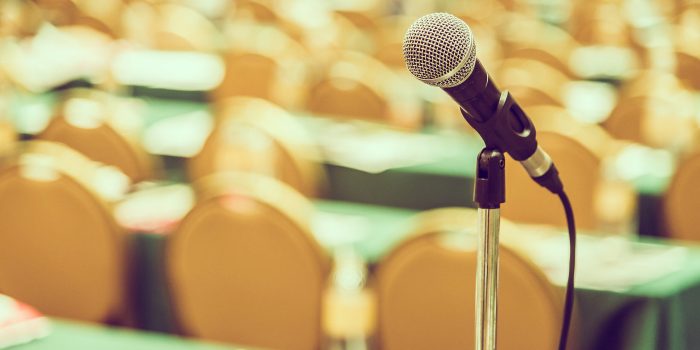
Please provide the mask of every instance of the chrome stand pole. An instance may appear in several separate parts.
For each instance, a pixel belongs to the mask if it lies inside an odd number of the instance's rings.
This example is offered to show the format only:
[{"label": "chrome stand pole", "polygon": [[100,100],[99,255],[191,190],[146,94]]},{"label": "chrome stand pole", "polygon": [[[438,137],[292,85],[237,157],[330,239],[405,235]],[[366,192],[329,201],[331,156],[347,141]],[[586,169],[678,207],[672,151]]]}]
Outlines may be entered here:
[{"label": "chrome stand pole", "polygon": [[478,209],[479,229],[477,260],[476,289],[476,313],[475,317],[476,333],[476,350],[496,350],[497,311],[497,299],[499,268],[498,250],[499,236],[500,209],[483,209]]},{"label": "chrome stand pole", "polygon": [[499,270],[499,244],[500,204],[505,203],[505,158],[499,150],[486,148],[480,152],[477,161],[477,170],[474,186],[474,199],[478,208],[478,223],[479,227],[475,300],[475,350],[495,350],[497,338],[497,309]]}]

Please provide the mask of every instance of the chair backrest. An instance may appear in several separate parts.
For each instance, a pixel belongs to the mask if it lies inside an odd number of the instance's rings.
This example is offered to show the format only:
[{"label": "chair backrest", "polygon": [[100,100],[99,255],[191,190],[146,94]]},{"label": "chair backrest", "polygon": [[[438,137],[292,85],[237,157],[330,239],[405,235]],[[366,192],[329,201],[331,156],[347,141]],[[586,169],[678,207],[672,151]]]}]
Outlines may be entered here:
[{"label": "chair backrest", "polygon": [[[224,78],[216,89],[211,93],[214,101],[236,96],[246,96],[266,99],[285,107],[297,108],[301,103],[303,93],[306,89],[306,73],[308,61],[308,53],[303,46],[287,33],[277,26],[242,19],[228,24],[225,33],[228,46],[222,57],[226,68]],[[269,42],[274,42],[276,45],[262,45]],[[248,1],[243,4],[252,2]]]},{"label": "chair backrest", "polygon": [[[382,349],[388,350],[435,349],[473,349],[475,342],[475,325],[476,235],[463,232],[448,233],[456,228],[463,230],[472,227],[476,230],[476,212],[469,209],[449,209],[452,213],[444,213],[439,209],[430,216],[463,216],[446,225],[439,224],[426,226],[416,232],[415,236],[399,246],[381,262],[377,272],[377,283],[379,307],[379,339]],[[500,270],[498,320],[498,349],[555,349],[558,338],[563,299],[537,267],[514,251],[502,245],[500,249]]]},{"label": "chair backrest", "polygon": [[664,207],[665,221],[669,236],[679,239],[690,240],[700,240],[700,218],[697,214],[697,209],[700,205],[700,153],[697,153],[681,161],[680,161],[664,199]]},{"label": "chair backrest", "polygon": [[382,120],[387,118],[389,112],[389,108],[386,100],[376,91],[362,81],[349,78],[326,78],[312,86],[307,103],[308,110],[316,114],[365,119],[369,119]]},{"label": "chair backrest", "polygon": [[670,98],[666,96],[645,95],[626,98],[620,101],[609,117],[603,124],[606,130],[619,139],[628,140],[659,148],[682,149],[691,143],[694,131],[698,128],[691,115],[692,107],[688,108],[693,103],[687,94],[680,90]]},{"label": "chair backrest", "polygon": [[318,349],[320,345],[320,311],[321,297],[329,267],[329,260],[312,236],[308,225],[312,207],[304,197],[287,186],[273,179],[251,174],[230,173],[214,175],[201,180],[196,186],[200,193],[200,200],[181,223],[177,231],[169,237],[166,263],[176,313],[183,330],[187,334],[204,338],[264,348],[283,349]]},{"label": "chair backrest", "polygon": [[193,180],[221,171],[248,171],[274,177],[291,186],[306,196],[316,196],[323,184],[323,170],[320,164],[320,152],[310,136],[297,119],[279,107],[271,103],[257,98],[236,97],[221,101],[217,115],[217,123],[213,131],[198,154],[189,160],[188,169],[189,177]]},{"label": "chair backrest", "polygon": [[41,141],[20,144],[22,149],[18,156],[0,172],[0,291],[29,303],[48,315],[94,322],[113,320],[124,315],[127,293],[125,246],[125,237],[114,220],[105,200],[103,191],[93,185],[102,183],[103,190],[127,189],[128,178],[114,169],[102,168],[78,153],[62,145]]},{"label": "chair backrest", "polygon": [[677,74],[680,79],[691,88],[695,90],[700,89],[700,78],[698,78],[698,74],[700,74],[700,57],[697,53],[693,54],[679,51],[680,52],[676,52],[676,56]]},{"label": "chair backrest", "polygon": [[226,73],[223,80],[215,92],[215,96],[217,99],[235,96],[249,96],[267,99],[272,99],[273,87],[277,78],[279,66],[277,61],[273,58],[259,53],[242,53],[234,52],[228,54],[224,57],[226,64]]},{"label": "chair backrest", "polygon": [[129,135],[126,129],[118,127],[111,119],[125,119],[130,116],[120,115],[113,118],[113,113],[105,96],[96,96],[91,92],[86,92],[84,97],[82,92],[76,96],[68,98],[59,108],[58,114],[51,120],[46,128],[37,138],[44,140],[62,143],[80,152],[93,160],[109,165],[115,166],[136,182],[155,177],[155,160],[147,154],[134,135]]},{"label": "chair backrest", "polygon": [[323,70],[322,77],[309,86],[306,107],[312,113],[337,117],[366,119],[386,122],[393,118],[390,91],[390,86],[395,86],[397,77],[388,67],[374,58],[355,52],[339,52],[332,55]]},{"label": "chair backrest", "polygon": [[502,61],[498,69],[497,74],[500,80],[508,83],[503,85],[504,89],[514,90],[511,92],[518,102],[524,105],[543,104],[552,104],[563,105],[563,98],[562,94],[564,86],[570,80],[565,74],[555,68],[550,66],[543,62],[532,59],[514,58],[509,58]]},{"label": "chair backrest", "polygon": [[[599,229],[599,220],[596,214],[595,195],[602,178],[600,157],[574,138],[557,133],[544,131],[537,134],[538,142],[548,153],[556,164],[575,213],[577,226],[583,229]],[[506,172],[506,202],[502,207],[502,215],[513,221],[537,224],[544,224],[565,227],[566,223],[559,199],[534,182],[524,170],[516,162],[511,159]]]}]

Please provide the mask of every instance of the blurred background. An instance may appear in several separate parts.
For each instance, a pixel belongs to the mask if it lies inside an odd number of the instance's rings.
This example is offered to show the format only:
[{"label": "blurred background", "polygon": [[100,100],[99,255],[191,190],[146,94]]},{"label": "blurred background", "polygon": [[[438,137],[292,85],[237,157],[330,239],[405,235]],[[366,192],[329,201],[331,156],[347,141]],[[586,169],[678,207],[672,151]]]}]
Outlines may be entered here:
[{"label": "blurred background", "polygon": [[[404,67],[402,39],[411,22],[430,12],[449,12],[463,19],[473,31],[478,57],[501,90],[509,90],[536,125],[539,141],[557,164],[572,202],[579,231],[576,302],[570,349],[700,349],[700,249],[700,25],[700,2],[687,0],[105,0],[0,0],[0,294],[0,345],[22,350],[51,349],[464,349],[473,347],[476,213],[471,197],[477,156],[484,144],[445,92],[421,83]],[[507,164],[506,203],[502,206],[499,349],[550,349],[557,345],[569,257],[564,215],[557,198],[537,186],[510,158]]]}]

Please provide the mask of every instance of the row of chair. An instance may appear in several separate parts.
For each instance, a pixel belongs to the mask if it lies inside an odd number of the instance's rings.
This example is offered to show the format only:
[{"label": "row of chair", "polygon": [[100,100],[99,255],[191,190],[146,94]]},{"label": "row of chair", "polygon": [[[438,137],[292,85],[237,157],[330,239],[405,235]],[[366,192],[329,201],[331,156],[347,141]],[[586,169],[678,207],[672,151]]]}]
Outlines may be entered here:
[{"label": "row of chair", "polygon": [[[187,177],[192,181],[214,173],[231,170],[250,171],[278,178],[307,196],[322,196],[326,185],[325,175],[321,166],[322,152],[302,122],[283,109],[261,99],[237,97],[226,100],[214,108],[215,126],[198,153],[187,161]],[[636,195],[630,184],[618,177],[609,175],[611,158],[628,147],[624,143],[614,139],[598,126],[577,121],[562,108],[553,106],[534,106],[527,108],[538,128],[540,141],[556,161],[573,199],[579,225],[588,230],[633,231],[631,223],[636,212]],[[99,93],[82,91],[58,106],[58,114],[38,137],[43,140],[61,142],[83,153],[92,159],[118,168],[136,182],[161,178],[163,171],[156,157],[147,154],[140,145],[139,132],[120,125],[113,120],[117,118],[109,109],[108,97]],[[559,207],[557,202],[542,194],[540,189],[529,180],[524,172],[514,169],[508,172],[507,203],[504,208],[504,216],[517,221],[563,226],[563,222],[547,214]],[[689,238],[693,236],[692,215],[681,209],[693,199],[683,195],[693,183],[681,180],[693,177],[684,173],[693,171],[693,157],[687,167],[685,159],[667,193],[666,214],[670,236]],[[542,198],[538,206],[532,206],[532,198]],[[127,119],[127,113],[121,113],[118,118]]]},{"label": "row of chair", "polygon": [[[187,335],[263,348],[288,349],[315,349],[323,342],[322,300],[332,264],[329,254],[317,243],[310,225],[314,210],[310,201],[289,186],[271,178],[247,173],[219,173],[196,181],[197,202],[166,239],[165,264],[173,306],[180,328]],[[22,143],[15,159],[9,160],[0,176],[0,233],[0,290],[27,302],[50,315],[91,321],[133,324],[136,315],[130,304],[131,273],[139,267],[130,263],[129,235],[112,217],[110,206],[116,201],[110,191],[126,178],[64,146],[44,141]],[[464,231],[476,225],[473,209],[451,209],[430,212],[417,216],[408,240],[383,259],[370,284],[378,299],[378,340],[385,349],[417,349],[432,345],[453,349],[472,342],[473,288],[475,261],[473,236]],[[561,311],[559,294],[533,264],[510,248],[503,248],[501,269],[503,310],[503,347],[552,347]],[[537,313],[543,320],[537,333],[523,319]],[[505,223],[504,230],[516,231],[515,226]]]},{"label": "row of chair", "polygon": [[[96,41],[108,46],[110,38],[123,37],[145,48],[206,52],[220,52],[226,67],[221,83],[212,93],[214,100],[241,94],[268,99],[287,108],[303,109],[314,113],[378,120],[414,129],[422,124],[421,105],[410,102],[420,100],[418,82],[406,76],[399,42],[410,21],[399,17],[383,18],[380,1],[365,10],[358,8],[338,9],[330,23],[345,21],[371,39],[390,38],[376,45],[381,52],[348,51],[351,47],[338,38],[328,39],[323,49],[298,40],[300,35],[346,33],[346,27],[334,30],[323,27],[293,28],[302,24],[292,21],[294,5],[290,3],[277,8],[267,2],[250,0],[236,4],[236,10],[226,13],[224,5],[218,15],[209,15],[202,9],[179,3],[111,2],[109,9],[124,16],[125,25],[110,24],[105,14],[81,2],[64,1],[66,16],[62,17],[47,7],[59,29],[90,47]],[[625,48],[631,44],[600,43],[576,36],[579,31],[574,28],[569,33],[563,28],[545,24],[527,11],[503,15],[483,4],[474,4],[474,10],[461,14],[471,25],[479,40],[480,58],[505,88],[511,89],[523,105],[544,104],[567,105],[562,93],[572,80],[586,77],[573,71],[580,65],[607,66],[597,62],[595,57],[604,57],[607,63],[625,61],[613,48]],[[614,136],[659,147],[678,147],[678,139],[673,146],[665,142],[670,137],[658,137],[661,131],[653,132],[659,120],[675,120],[662,125],[678,125],[672,131],[664,132],[665,136],[679,130],[689,130],[686,139],[698,132],[688,115],[671,103],[670,108],[658,108],[657,94],[645,94],[642,100],[629,100],[623,96],[604,125]],[[604,1],[580,7],[586,10],[571,20],[598,24],[623,22],[621,4],[615,1]],[[676,74],[691,90],[699,85],[693,81],[700,64],[697,54],[678,49],[675,53]],[[454,111],[443,116],[442,110],[431,117],[450,125],[459,120]],[[625,69],[624,76],[614,78],[628,80],[637,68],[674,72],[650,66]],[[202,38],[226,36],[222,48],[214,43],[202,45]],[[616,9],[613,18],[597,18],[600,8]],[[120,81],[113,71],[102,81],[107,88]],[[21,86],[23,77],[15,73],[23,70],[13,66],[8,75]],[[591,51],[584,44],[608,45],[613,50]],[[106,24],[98,26],[79,20],[87,17]],[[161,28],[147,31],[130,30],[131,26]],[[94,36],[104,30],[110,35],[102,41]],[[148,24],[126,25],[140,20]],[[502,5],[496,8],[524,8]],[[185,21],[192,26],[176,26]],[[83,30],[76,30],[74,25],[82,25]],[[156,38],[143,39],[145,34]],[[631,122],[634,127],[623,127]],[[683,11],[692,13],[692,8]]]}]

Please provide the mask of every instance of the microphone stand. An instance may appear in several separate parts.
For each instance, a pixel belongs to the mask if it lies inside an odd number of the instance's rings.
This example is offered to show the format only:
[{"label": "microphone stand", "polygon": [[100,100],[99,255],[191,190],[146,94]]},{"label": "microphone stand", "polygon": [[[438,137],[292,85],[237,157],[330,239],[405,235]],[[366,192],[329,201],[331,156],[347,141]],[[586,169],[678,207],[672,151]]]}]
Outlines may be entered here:
[{"label": "microphone stand", "polygon": [[[498,254],[499,246],[500,205],[505,202],[505,161],[504,152],[508,153],[528,169],[530,159],[538,150],[535,128],[531,121],[515,101],[508,91],[504,90],[500,95],[498,103],[493,113],[486,118],[477,111],[467,112],[462,108],[460,110],[465,119],[481,136],[486,147],[478,154],[476,178],[474,184],[474,200],[478,207],[479,229],[477,257],[476,291],[475,310],[476,350],[496,350],[497,309],[499,262]],[[474,115],[483,117],[476,119]]]},{"label": "microphone stand", "polygon": [[496,350],[497,308],[499,269],[499,242],[500,204],[505,202],[505,159],[503,153],[497,149],[486,147],[479,153],[477,161],[477,170],[474,188],[474,200],[477,204],[479,229],[477,259],[475,314],[475,330],[476,350]]}]

